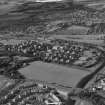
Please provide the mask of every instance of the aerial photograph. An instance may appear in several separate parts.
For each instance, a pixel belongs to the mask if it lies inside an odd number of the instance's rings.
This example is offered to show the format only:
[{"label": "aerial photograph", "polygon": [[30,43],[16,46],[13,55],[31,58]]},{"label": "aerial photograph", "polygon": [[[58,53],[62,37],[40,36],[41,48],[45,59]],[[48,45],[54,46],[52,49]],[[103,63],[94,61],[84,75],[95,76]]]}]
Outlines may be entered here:
[{"label": "aerial photograph", "polygon": [[105,0],[0,0],[0,105],[105,105],[105,28]]}]

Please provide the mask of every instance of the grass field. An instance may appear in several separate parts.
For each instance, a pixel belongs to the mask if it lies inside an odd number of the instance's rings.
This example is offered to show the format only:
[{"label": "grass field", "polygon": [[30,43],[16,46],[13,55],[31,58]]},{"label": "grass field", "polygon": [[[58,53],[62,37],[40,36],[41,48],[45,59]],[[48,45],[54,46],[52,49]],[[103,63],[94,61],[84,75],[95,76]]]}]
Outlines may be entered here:
[{"label": "grass field", "polygon": [[89,74],[89,72],[88,71],[84,71],[72,68],[70,68],[66,67],[53,64],[49,64],[41,62],[37,61],[39,62],[34,62],[29,66],[25,68],[20,69],[20,72],[28,78],[31,79],[37,80],[46,81],[50,83],[54,83],[63,84],[64,86],[68,86],[73,87],[71,86],[76,86],[76,85],[82,78],[83,77]]}]

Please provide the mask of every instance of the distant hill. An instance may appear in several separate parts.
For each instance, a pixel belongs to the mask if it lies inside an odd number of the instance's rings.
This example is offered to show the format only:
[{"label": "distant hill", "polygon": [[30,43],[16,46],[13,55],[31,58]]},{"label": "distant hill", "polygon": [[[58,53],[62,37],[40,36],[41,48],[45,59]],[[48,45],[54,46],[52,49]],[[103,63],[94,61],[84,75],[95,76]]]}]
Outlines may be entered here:
[{"label": "distant hill", "polygon": [[[27,28],[33,26],[34,26],[36,31],[38,30],[37,34],[38,33],[41,31],[41,33],[46,33],[47,31],[45,30],[50,28],[47,28],[47,26],[52,27],[54,30],[54,32],[57,32],[63,29],[64,30],[72,25],[76,25],[80,26],[89,27],[91,28],[92,24],[93,26],[94,21],[99,23],[100,20],[97,19],[100,19],[99,11],[96,10],[83,5],[84,4],[76,4],[72,2],[45,2],[41,3],[37,2],[29,1],[23,3],[17,5],[11,9],[12,10],[7,13],[2,15],[0,15],[0,32],[18,31],[27,31]],[[96,20],[94,20],[94,15],[96,16]],[[100,17],[103,19],[104,14]],[[95,24],[97,24],[96,22]],[[53,23],[55,24],[52,24]]]}]

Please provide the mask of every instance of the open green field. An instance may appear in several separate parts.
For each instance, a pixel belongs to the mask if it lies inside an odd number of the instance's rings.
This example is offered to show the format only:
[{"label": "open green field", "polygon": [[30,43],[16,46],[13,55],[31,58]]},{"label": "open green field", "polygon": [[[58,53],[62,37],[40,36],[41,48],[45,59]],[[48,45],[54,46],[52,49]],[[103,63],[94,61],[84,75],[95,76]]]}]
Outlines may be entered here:
[{"label": "open green field", "polygon": [[20,72],[26,76],[27,78],[36,80],[47,81],[49,83],[57,83],[62,85],[63,84],[65,86],[70,86],[70,87],[74,86],[72,87],[76,86],[76,85],[82,78],[90,73],[90,72],[77,69],[71,68],[66,67],[53,64],[50,64],[41,62],[37,61],[39,62],[34,62],[29,66],[25,68],[20,69]]}]

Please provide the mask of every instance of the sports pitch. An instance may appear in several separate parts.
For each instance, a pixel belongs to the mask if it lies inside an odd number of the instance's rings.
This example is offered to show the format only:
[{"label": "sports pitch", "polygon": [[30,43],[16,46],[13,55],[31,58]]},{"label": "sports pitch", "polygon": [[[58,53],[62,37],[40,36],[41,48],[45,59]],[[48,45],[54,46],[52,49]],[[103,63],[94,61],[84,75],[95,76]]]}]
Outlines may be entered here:
[{"label": "sports pitch", "polygon": [[59,65],[53,64],[44,63],[39,61],[31,63],[28,67],[23,68],[19,70],[21,74],[22,73],[26,78],[37,80],[43,81],[47,81],[49,83],[56,83],[66,86],[75,87],[82,78],[91,73],[89,71],[81,70],[75,68],[71,68]]}]

